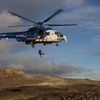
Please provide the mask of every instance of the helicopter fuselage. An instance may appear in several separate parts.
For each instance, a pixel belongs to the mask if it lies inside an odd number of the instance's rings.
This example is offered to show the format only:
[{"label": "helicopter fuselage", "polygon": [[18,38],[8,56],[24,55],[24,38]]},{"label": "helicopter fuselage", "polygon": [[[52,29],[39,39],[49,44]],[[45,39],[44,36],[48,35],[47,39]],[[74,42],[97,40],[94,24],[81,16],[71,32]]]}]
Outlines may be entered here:
[{"label": "helicopter fuselage", "polygon": [[39,35],[39,33],[37,36],[37,32],[35,35],[35,32],[33,38],[32,36],[27,38],[26,39],[26,43],[29,44],[27,43],[31,44],[30,43],[36,44],[34,43],[40,43],[49,44],[63,41],[67,42],[67,40],[66,36],[62,35],[61,33],[56,31],[57,30],[47,30],[43,32],[43,35]]},{"label": "helicopter fuselage", "polygon": [[3,38],[8,39],[15,39],[19,42],[25,42],[25,44],[29,44],[33,46],[34,45],[38,43],[43,43],[44,45],[53,43],[57,43],[63,41],[67,42],[67,40],[66,36],[61,34],[61,33],[56,30],[50,29],[46,29],[48,30],[44,30],[40,32],[42,33],[38,32],[34,32],[37,30],[31,30],[30,32],[30,30],[23,32],[18,32],[4,33],[0,33],[0,39],[5,39]]}]

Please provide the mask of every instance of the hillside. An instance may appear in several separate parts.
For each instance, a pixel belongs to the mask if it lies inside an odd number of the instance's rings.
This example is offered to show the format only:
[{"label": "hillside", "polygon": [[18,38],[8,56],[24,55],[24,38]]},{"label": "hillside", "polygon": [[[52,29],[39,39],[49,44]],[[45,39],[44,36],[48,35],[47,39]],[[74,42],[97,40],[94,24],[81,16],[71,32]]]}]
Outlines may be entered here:
[{"label": "hillside", "polygon": [[0,72],[0,100],[99,100],[100,98],[100,81],[85,80],[79,79],[73,79],[65,78],[46,76],[32,76],[21,71],[13,69],[1,69]]}]

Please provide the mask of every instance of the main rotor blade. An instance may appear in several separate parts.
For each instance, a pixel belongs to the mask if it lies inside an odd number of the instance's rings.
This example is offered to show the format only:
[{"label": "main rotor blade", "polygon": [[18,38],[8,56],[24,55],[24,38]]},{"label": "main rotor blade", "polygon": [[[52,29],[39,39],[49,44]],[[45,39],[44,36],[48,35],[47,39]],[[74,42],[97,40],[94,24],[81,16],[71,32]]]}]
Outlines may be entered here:
[{"label": "main rotor blade", "polygon": [[44,23],[48,21],[58,14],[64,10],[60,9],[58,10],[45,20],[42,22]]},{"label": "main rotor blade", "polygon": [[35,25],[18,25],[14,26],[7,26],[10,27],[24,27],[33,26]]},{"label": "main rotor blade", "polygon": [[77,24],[45,24],[43,25],[52,26],[77,26]]},{"label": "main rotor blade", "polygon": [[22,16],[10,11],[7,12],[13,15],[21,18],[28,21],[33,23],[36,24],[37,24],[37,23],[33,21]]}]

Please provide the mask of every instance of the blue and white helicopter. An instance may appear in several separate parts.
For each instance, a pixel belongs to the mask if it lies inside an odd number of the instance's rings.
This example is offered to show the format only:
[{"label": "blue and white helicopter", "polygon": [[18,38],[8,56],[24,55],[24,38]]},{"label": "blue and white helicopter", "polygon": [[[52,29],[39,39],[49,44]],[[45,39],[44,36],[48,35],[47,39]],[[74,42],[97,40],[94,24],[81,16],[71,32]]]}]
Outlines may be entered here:
[{"label": "blue and white helicopter", "polygon": [[[14,39],[18,41],[19,42],[24,42],[26,44],[32,45],[33,48],[35,45],[35,44],[40,43],[45,44],[43,45],[49,44],[56,43],[56,46],[58,46],[58,42],[64,41],[67,42],[67,37],[64,35],[63,35],[58,31],[51,28],[53,26],[75,26],[78,24],[46,24],[46,22],[47,22],[57,15],[58,14],[64,10],[60,9],[59,9],[52,14],[52,15],[43,21],[41,22],[35,22],[22,16],[20,16],[20,15],[10,11],[7,12],[13,15],[23,19],[32,23],[32,25],[25,25],[9,26],[10,27],[25,27],[32,26],[26,31],[16,32],[4,33],[0,33],[0,39]],[[49,26],[48,28],[44,26]]]}]

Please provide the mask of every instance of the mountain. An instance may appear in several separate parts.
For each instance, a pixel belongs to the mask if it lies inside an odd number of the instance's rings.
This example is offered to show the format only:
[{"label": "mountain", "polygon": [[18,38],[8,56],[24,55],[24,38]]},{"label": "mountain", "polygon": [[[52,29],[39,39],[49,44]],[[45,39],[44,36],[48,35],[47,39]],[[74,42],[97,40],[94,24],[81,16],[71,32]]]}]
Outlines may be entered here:
[{"label": "mountain", "polygon": [[1,69],[0,72],[0,88],[5,88],[14,87],[18,86],[16,87],[21,86],[26,86],[30,85],[28,86],[37,85],[49,85],[53,86],[58,85],[64,85],[65,83],[65,79],[63,78],[57,77],[43,76],[32,76],[28,74],[27,74],[24,72],[19,70],[11,69]]},{"label": "mountain", "polygon": [[83,79],[74,79],[64,78],[52,76],[33,76],[25,73],[25,72],[18,70],[12,69],[6,68],[8,69],[1,69],[0,72],[0,100],[99,100],[100,96],[100,81],[95,81],[87,79],[81,80]]}]

